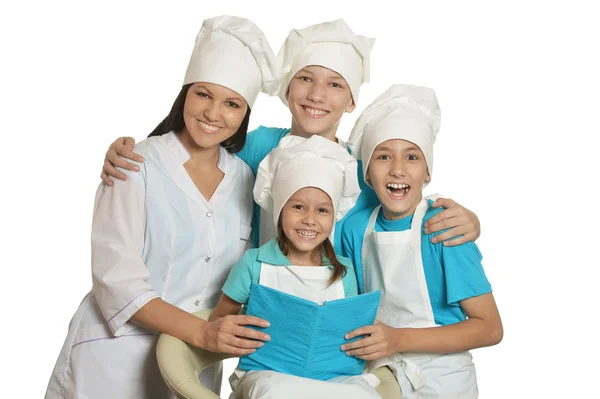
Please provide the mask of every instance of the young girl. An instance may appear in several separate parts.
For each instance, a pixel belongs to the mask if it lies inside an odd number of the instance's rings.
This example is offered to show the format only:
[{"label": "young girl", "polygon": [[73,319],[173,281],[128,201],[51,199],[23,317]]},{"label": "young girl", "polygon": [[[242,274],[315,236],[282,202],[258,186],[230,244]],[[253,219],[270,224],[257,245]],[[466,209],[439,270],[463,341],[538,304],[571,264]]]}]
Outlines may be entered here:
[{"label": "young girl", "polygon": [[[272,64],[274,56],[262,31],[250,21],[242,18],[223,16],[205,20],[197,38],[181,90],[169,115],[146,140],[135,147],[145,158],[138,174],[131,173],[127,181],[99,187],[96,195],[92,231],[92,292],[85,297],[70,324],[68,334],[49,383],[46,395],[47,399],[70,398],[171,398],[158,369],[155,354],[157,332],[167,333],[196,346],[215,351],[227,344],[229,353],[247,354],[253,352],[265,335],[244,325],[266,325],[263,320],[246,316],[232,316],[228,321],[206,322],[188,313],[216,306],[222,285],[233,265],[243,253],[250,237],[252,173],[246,165],[233,154],[244,146],[250,110],[260,91],[274,82]],[[222,366],[217,365],[200,377],[204,385],[219,393]],[[227,333],[235,328],[236,336]]]},{"label": "young girl", "polygon": [[475,243],[471,242],[451,247],[431,243],[431,234],[424,232],[424,223],[441,210],[431,207],[432,200],[422,197],[422,189],[431,179],[433,164],[433,146],[439,127],[440,113],[435,94],[431,89],[405,85],[394,85],[374,101],[362,114],[352,132],[349,142],[354,151],[368,166],[364,174],[365,181],[372,186],[382,204],[359,212],[348,218],[342,232],[344,254],[352,259],[356,268],[360,290],[384,292],[377,317],[380,323],[350,332],[347,338],[365,335],[362,339],[342,346],[348,355],[372,361],[371,370],[387,365],[392,368],[400,384],[403,398],[476,398],[478,394],[475,370],[469,349],[498,344],[503,336],[502,324],[489,284],[481,264],[481,255]]},{"label": "young girl", "polygon": [[[255,201],[274,216],[273,222],[277,227],[277,236],[259,248],[248,250],[232,270],[223,288],[223,294],[210,320],[216,320],[229,315],[236,315],[244,304],[248,304],[252,284],[258,284],[320,304],[324,302],[357,295],[356,277],[349,259],[336,256],[329,238],[335,221],[335,216],[348,210],[347,204],[353,202],[359,191],[356,175],[356,160],[337,144],[318,136],[312,136],[309,140],[292,136],[283,139],[280,144],[260,165],[254,190]],[[367,379],[360,376],[346,380],[344,384],[314,380],[268,371],[244,371],[238,368],[230,380],[237,398],[304,398],[313,396],[316,391],[319,397],[329,394],[360,398],[379,397]],[[372,385],[376,385],[377,379],[370,375]]]},{"label": "young girl", "polygon": [[[272,128],[261,126],[248,135],[246,144],[238,156],[247,163],[256,175],[260,163],[278,144],[281,139],[288,135],[307,137],[318,135],[338,143],[336,133],[342,116],[355,110],[362,83],[370,81],[370,53],[374,40],[355,34],[342,19],[292,30],[278,53],[277,62],[281,80],[277,94],[292,114],[291,128]],[[452,239],[445,245],[455,245],[476,239],[479,234],[479,222],[476,215],[451,200],[439,199],[434,206],[443,206],[448,209],[429,220],[431,232],[450,229],[433,239],[442,241]],[[118,138],[108,149],[101,178],[109,185],[113,183],[109,175],[122,179],[126,178],[124,174],[116,170],[113,165],[133,171],[136,166],[125,161],[121,156],[142,162],[141,158],[131,151],[135,140],[128,138]],[[262,245],[275,236],[274,226],[268,221],[273,217],[256,205],[253,223],[255,246]],[[377,203],[377,197],[371,188],[363,182],[361,161],[358,162],[359,180],[362,191],[354,207],[346,216]],[[339,251],[341,247],[339,232],[344,221],[339,219],[334,232],[334,248]]]}]

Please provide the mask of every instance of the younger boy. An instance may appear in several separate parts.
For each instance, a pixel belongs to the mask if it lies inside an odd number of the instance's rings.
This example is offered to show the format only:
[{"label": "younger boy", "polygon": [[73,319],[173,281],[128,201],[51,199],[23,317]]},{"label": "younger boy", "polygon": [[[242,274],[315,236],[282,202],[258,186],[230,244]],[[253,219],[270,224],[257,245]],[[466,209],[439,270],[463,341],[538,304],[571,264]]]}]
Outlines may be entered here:
[{"label": "younger boy", "polygon": [[431,243],[432,234],[425,234],[423,223],[443,209],[431,207],[432,199],[422,197],[422,189],[431,179],[433,163],[433,146],[440,123],[440,111],[434,91],[428,88],[405,85],[394,85],[374,101],[359,118],[348,141],[353,153],[367,165],[364,172],[365,182],[373,188],[381,204],[352,215],[342,227],[343,255],[351,258],[355,266],[360,290],[364,292],[379,289],[382,295],[376,323],[350,332],[346,339],[361,335],[366,337],[341,347],[347,354],[371,361],[370,370],[389,365],[401,386],[403,398],[476,398],[478,394],[475,370],[469,349],[498,344],[503,336],[502,324],[489,284],[481,264],[481,254],[474,242],[452,247]]}]

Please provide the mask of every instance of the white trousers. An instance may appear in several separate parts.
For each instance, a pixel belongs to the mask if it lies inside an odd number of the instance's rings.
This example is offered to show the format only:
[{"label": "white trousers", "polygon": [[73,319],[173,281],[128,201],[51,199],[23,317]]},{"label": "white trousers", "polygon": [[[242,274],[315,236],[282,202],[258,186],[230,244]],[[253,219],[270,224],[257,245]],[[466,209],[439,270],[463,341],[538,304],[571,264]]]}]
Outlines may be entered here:
[{"label": "white trousers", "polygon": [[379,380],[374,374],[365,374],[354,376],[337,377],[326,381],[317,380],[294,376],[273,371],[256,371],[244,372],[237,369],[230,378],[232,393],[229,399],[279,399],[283,398],[290,399],[331,399],[335,398],[354,399],[381,399],[381,396],[377,393],[376,388],[379,384]]},{"label": "white trousers", "polygon": [[[402,399],[478,399],[478,391],[475,368],[472,360],[472,356],[468,351],[463,353],[439,355],[427,357],[410,360],[412,365],[419,377],[415,379],[415,374],[409,372],[399,364],[389,365],[396,377],[402,391]],[[422,384],[415,386],[414,382],[422,379]]]}]

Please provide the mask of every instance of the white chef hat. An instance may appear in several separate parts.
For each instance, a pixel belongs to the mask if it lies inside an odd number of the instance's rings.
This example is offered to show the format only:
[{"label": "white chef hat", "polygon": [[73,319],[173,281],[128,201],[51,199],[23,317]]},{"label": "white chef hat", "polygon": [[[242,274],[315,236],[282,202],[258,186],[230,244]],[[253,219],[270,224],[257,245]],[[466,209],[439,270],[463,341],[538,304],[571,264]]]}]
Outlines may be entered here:
[{"label": "white chef hat", "polygon": [[255,201],[263,208],[274,215],[274,221],[276,225],[283,206],[296,191],[306,187],[316,187],[328,194],[333,203],[335,219],[340,220],[354,205],[360,192],[357,176],[357,161],[346,149],[335,142],[316,135],[306,138],[290,135],[283,138],[275,149],[260,163],[257,174],[253,193]]},{"label": "white chef hat", "polygon": [[410,85],[394,84],[370,104],[356,121],[347,143],[355,156],[363,161],[363,171],[365,179],[369,163],[376,146],[390,139],[400,139],[412,142],[420,148],[424,155],[430,176],[432,175],[433,163],[433,146],[440,127],[441,114],[439,106],[434,90],[429,88]]},{"label": "white chef hat", "polygon": [[285,105],[289,106],[286,97],[290,81],[299,70],[310,65],[319,65],[335,71],[343,77],[349,85],[354,102],[357,102],[361,84],[369,81],[370,67],[369,56],[375,39],[355,35],[345,21],[339,20],[314,25],[301,29],[291,30],[277,56],[277,64],[281,78],[278,95]]},{"label": "white chef hat", "polygon": [[260,91],[271,94],[276,89],[278,80],[276,71],[274,54],[263,32],[250,20],[238,17],[224,15],[204,20],[195,42],[195,46],[188,66],[183,84],[202,82],[214,83],[228,88],[238,93],[247,101],[248,105],[252,107]]}]

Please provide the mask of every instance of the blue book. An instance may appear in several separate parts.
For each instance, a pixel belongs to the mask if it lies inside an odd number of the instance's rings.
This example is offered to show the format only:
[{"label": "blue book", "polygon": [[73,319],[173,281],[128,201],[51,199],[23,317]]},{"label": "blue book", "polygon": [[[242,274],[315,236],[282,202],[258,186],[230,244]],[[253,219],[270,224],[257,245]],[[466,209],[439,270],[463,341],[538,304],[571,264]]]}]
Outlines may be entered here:
[{"label": "blue book", "polygon": [[351,342],[361,337],[348,340],[344,338],[345,334],[360,327],[373,324],[375,320],[380,299],[379,291],[326,302],[322,305],[258,284],[252,284],[246,314],[261,318],[270,322],[270,326],[266,328],[248,326],[269,334],[271,339],[253,353],[241,358],[238,367],[243,370],[270,370],[298,376],[320,380],[327,380],[335,377],[361,374],[365,366],[365,361],[352,356],[348,356],[339,348],[342,344]]}]

